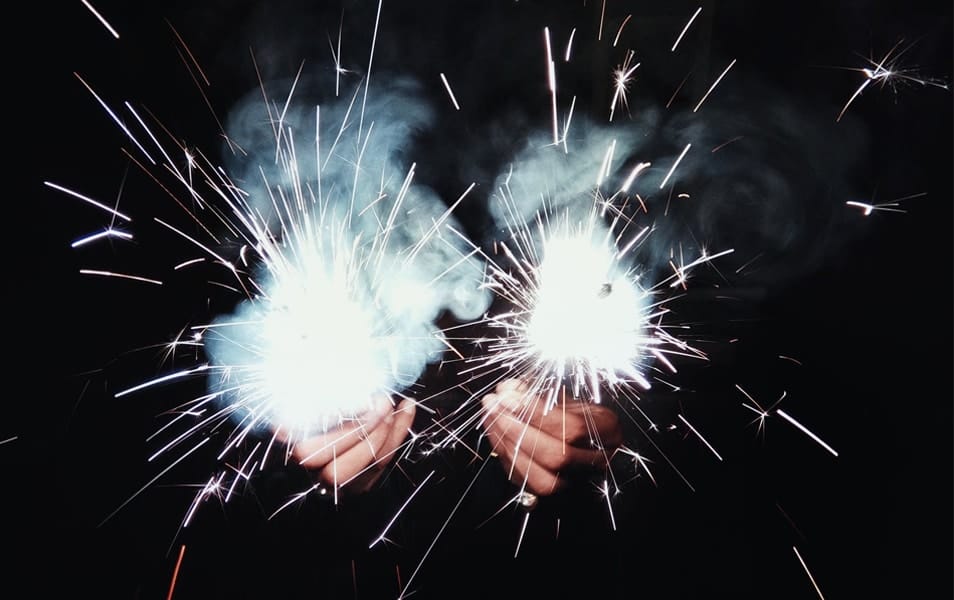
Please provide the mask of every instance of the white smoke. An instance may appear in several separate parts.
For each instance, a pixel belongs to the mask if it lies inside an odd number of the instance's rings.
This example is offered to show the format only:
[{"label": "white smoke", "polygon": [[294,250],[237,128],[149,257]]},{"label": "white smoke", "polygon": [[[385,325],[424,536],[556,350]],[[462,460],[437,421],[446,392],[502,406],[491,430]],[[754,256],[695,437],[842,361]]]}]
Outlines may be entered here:
[{"label": "white smoke", "polygon": [[212,391],[242,417],[302,431],[324,430],[371,407],[375,394],[399,394],[415,383],[427,364],[439,358],[447,347],[435,321],[446,311],[462,321],[478,318],[488,307],[491,293],[481,287],[484,266],[466,242],[448,228],[461,229],[447,205],[432,190],[414,183],[415,164],[406,151],[415,134],[431,124],[432,114],[410,80],[388,79],[386,93],[368,93],[361,84],[331,102],[311,101],[303,81],[295,83],[296,95],[286,102],[290,81],[270,87],[252,92],[232,111],[225,130],[241,151],[234,153],[227,170],[246,199],[245,220],[254,224],[252,278],[259,291],[209,328],[205,346],[219,377],[212,377]]}]

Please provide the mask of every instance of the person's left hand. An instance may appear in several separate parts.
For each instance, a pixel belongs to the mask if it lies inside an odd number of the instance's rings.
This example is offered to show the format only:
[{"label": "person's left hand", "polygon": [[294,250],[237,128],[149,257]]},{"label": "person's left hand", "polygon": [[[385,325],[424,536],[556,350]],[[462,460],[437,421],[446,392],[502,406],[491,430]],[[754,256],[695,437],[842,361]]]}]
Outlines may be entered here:
[{"label": "person's left hand", "polygon": [[498,384],[495,393],[488,394],[481,400],[484,408],[483,426],[495,451],[502,460],[512,482],[539,496],[551,495],[565,488],[569,483],[568,476],[580,472],[597,472],[608,468],[610,457],[621,444],[623,435],[618,417],[613,410],[603,405],[570,399],[546,411],[546,397],[529,393],[528,385],[518,379],[508,379]]},{"label": "person's left hand", "polygon": [[326,485],[341,488],[350,493],[361,493],[369,490],[380,478],[407,436],[416,412],[416,404],[410,399],[404,399],[395,408],[389,397],[383,395],[376,399],[375,408],[353,421],[321,434],[290,443],[291,455],[303,466],[316,473],[319,481]]}]

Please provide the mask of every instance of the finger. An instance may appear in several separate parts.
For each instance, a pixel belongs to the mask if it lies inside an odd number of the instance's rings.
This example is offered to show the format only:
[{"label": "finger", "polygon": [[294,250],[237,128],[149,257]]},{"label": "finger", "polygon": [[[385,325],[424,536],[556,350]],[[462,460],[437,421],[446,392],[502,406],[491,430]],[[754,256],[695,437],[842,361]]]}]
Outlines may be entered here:
[{"label": "finger", "polygon": [[516,418],[537,428],[574,446],[585,448],[595,447],[613,450],[622,443],[622,430],[616,412],[607,406],[573,399],[562,402],[553,407],[547,407],[546,402],[539,396],[514,404],[514,392],[499,395],[498,401],[484,405],[490,410],[510,411]]},{"label": "finger", "polygon": [[510,481],[516,485],[539,496],[551,495],[567,486],[567,481],[557,473],[534,461],[528,453],[520,453],[515,456],[515,451],[513,447],[506,444],[501,444],[500,451],[498,455]]},{"label": "finger", "polygon": [[519,460],[523,456],[549,471],[557,473],[579,469],[587,469],[606,464],[607,456],[602,450],[595,448],[584,448],[567,443],[564,439],[549,434],[545,431],[517,419],[509,415],[503,416],[512,423],[505,427],[499,420],[495,425],[498,430],[499,444]]},{"label": "finger", "polygon": [[571,445],[584,448],[600,448],[612,450],[622,444],[622,429],[616,412],[608,406],[575,400],[571,400],[560,404],[533,422],[539,428],[550,435],[558,437]]},{"label": "finger", "polygon": [[[340,458],[337,464],[326,466],[318,476],[327,484],[345,486],[355,492],[366,491],[374,485],[383,473],[385,466],[393,460],[397,450],[403,443],[416,413],[416,405],[412,399],[405,399],[399,405],[375,430],[368,439],[369,445],[368,452],[361,452],[361,445],[357,446]],[[384,440],[377,446],[379,432],[384,432],[380,437]]]},{"label": "finger", "polygon": [[496,391],[501,394],[506,392],[513,391],[520,393],[524,393],[528,391],[529,388],[526,383],[519,379],[515,378],[509,378],[498,383],[496,387]]},{"label": "finger", "polygon": [[520,415],[528,414],[532,412],[533,406],[540,401],[539,396],[529,395],[525,391],[516,389],[508,389],[500,390],[498,385],[498,392],[487,394],[482,400],[484,408],[488,410],[494,410],[499,409]]},{"label": "finger", "polygon": [[390,430],[390,434],[381,450],[383,456],[388,457],[393,454],[403,443],[408,434],[416,414],[416,402],[407,397],[398,406],[394,412],[394,420]]},{"label": "finger", "polygon": [[296,443],[292,447],[292,455],[304,466],[314,469],[320,469],[327,465],[336,455],[340,455],[347,451],[354,446],[373,429],[390,413],[391,407],[390,399],[382,399],[372,410],[365,414],[328,432],[307,438]]},{"label": "finger", "polygon": [[330,461],[321,468],[318,475],[319,479],[326,484],[338,487],[345,485],[372,465],[379,460],[380,451],[389,436],[394,419],[393,413],[389,412],[386,417],[382,420],[359,441],[343,451],[339,451],[337,447],[333,447],[334,455]]}]

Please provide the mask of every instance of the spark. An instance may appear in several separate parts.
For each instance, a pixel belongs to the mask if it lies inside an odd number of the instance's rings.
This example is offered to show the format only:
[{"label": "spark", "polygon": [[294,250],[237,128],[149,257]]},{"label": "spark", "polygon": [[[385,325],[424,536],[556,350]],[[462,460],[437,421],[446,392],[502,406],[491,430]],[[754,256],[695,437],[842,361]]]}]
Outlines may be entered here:
[{"label": "spark", "polygon": [[192,369],[184,370],[159,377],[120,391],[113,396],[119,398],[132,393],[137,392],[152,386],[173,380],[187,377],[199,372],[206,370],[209,366],[204,364]]},{"label": "spark", "polygon": [[873,83],[879,83],[881,87],[890,86],[895,92],[899,83],[917,84],[923,87],[930,86],[946,90],[950,89],[948,84],[940,80],[921,78],[914,69],[902,68],[899,64],[903,55],[911,46],[899,50],[904,39],[897,42],[880,60],[866,59],[870,66],[862,68],[849,68],[848,70],[856,71],[862,73],[865,79],[852,94],[837,116],[836,122],[840,121],[848,109],[867,87]]},{"label": "spark", "polygon": [[93,96],[101,106],[113,120],[117,124],[140,151],[144,154],[151,164],[155,165],[156,161],[152,157],[140,143],[136,137],[119,117],[109,106],[78,73],[73,73],[82,84]]},{"label": "spark", "polygon": [[421,482],[417,484],[414,490],[404,503],[399,508],[394,515],[386,525],[380,535],[371,542],[369,549],[373,547],[378,543],[387,539],[386,537],[387,533],[399,517],[406,507],[410,504],[413,499],[420,491],[430,478],[434,475],[435,471],[431,471]]},{"label": "spark", "polygon": [[172,225],[160,219],[155,218],[155,221],[174,232],[206,252],[211,256],[215,258],[218,262],[227,267],[230,271],[235,272],[235,268],[232,263],[206,245]]},{"label": "spark", "polygon": [[183,529],[188,527],[202,503],[212,496],[221,499],[221,494],[223,487],[223,483],[226,473],[223,471],[215,475],[211,476],[209,480],[203,485],[195,496],[191,505],[182,521],[182,527]]},{"label": "spark", "polygon": [[671,176],[682,160],[690,148],[692,144],[688,142],[664,178],[659,187],[659,189],[663,189],[667,183]]},{"label": "spark", "polygon": [[[548,409],[569,396],[583,401],[632,400],[656,382],[655,373],[676,372],[675,357],[705,359],[706,355],[673,333],[668,304],[676,299],[666,289],[687,286],[689,270],[733,252],[720,252],[670,261],[673,274],[658,281],[648,281],[649,265],[631,265],[629,260],[654,227],[639,227],[616,201],[652,163],[637,162],[612,198],[603,198],[598,188],[614,175],[615,141],[608,147],[598,171],[591,209],[581,217],[571,210],[541,210],[528,220],[519,217],[508,186],[501,193],[511,219],[493,257],[474,246],[467,251],[452,247],[442,232],[465,237],[448,222],[451,214],[475,186],[475,182],[445,211],[419,220],[403,212],[416,169],[411,165],[396,195],[384,184],[392,174],[382,171],[378,195],[362,198],[357,189],[371,167],[362,160],[381,124],[365,123],[369,83],[382,6],[379,0],[360,112],[350,207],[338,214],[320,175],[335,157],[339,140],[351,129],[350,105],[330,149],[322,157],[317,106],[314,147],[317,197],[299,175],[292,126],[286,122],[295,84],[282,105],[265,101],[283,181],[277,182],[260,169],[264,197],[257,204],[219,168],[197,153],[187,152],[188,174],[181,173],[142,118],[126,104],[165,162],[162,166],[235,237],[226,244],[212,236],[192,235],[170,221],[153,219],[204,255],[175,265],[176,270],[205,261],[225,268],[236,287],[214,282],[238,293],[243,311],[195,326],[195,340],[169,343],[169,356],[185,346],[210,348],[211,362],[164,375],[118,392],[117,397],[200,374],[216,377],[214,391],[177,407],[173,422],[197,422],[149,458],[154,460],[197,434],[233,419],[220,459],[254,433],[273,427],[290,432],[286,440],[272,434],[235,465],[211,477],[198,493],[184,523],[188,523],[200,502],[213,496],[228,501],[239,485],[265,466],[271,447],[363,417],[373,393],[398,393],[404,386],[396,382],[395,356],[406,353],[408,340],[395,331],[405,308],[388,303],[391,296],[411,297],[410,304],[434,292],[434,285],[456,269],[480,259],[487,262],[485,287],[512,305],[509,311],[485,315],[480,323],[503,333],[473,341],[484,345],[487,353],[467,358],[441,336],[434,341],[453,350],[468,372],[518,374],[546,398]],[[554,144],[568,154],[567,136],[577,97],[571,103],[561,133],[557,120],[557,81],[549,28],[544,28]],[[437,273],[415,278],[415,259],[428,243],[443,244],[456,252]],[[637,64],[631,49],[615,72],[610,122],[618,107],[628,108],[627,95]],[[433,470],[408,497],[368,548],[384,541],[395,522],[433,476]],[[156,162],[119,118],[80,77],[82,83],[150,162]],[[419,226],[411,243],[394,250],[400,231],[405,218]],[[656,484],[649,459],[633,450],[622,451]],[[423,555],[423,563],[469,493],[472,481]],[[124,504],[210,440],[211,435],[190,448]],[[91,199],[51,183],[45,183],[129,221],[129,217]],[[341,66],[341,28],[336,49],[331,40],[338,97]],[[612,528],[616,529],[609,478],[598,489],[607,502]],[[687,143],[658,187],[663,190],[692,145]],[[679,413],[678,417],[720,461],[724,460],[714,447]],[[695,113],[735,63],[733,59],[695,107]],[[456,110],[461,110],[444,72],[439,75]],[[698,7],[671,48],[675,49],[702,9]],[[314,400],[314,380],[326,387],[327,399]],[[760,430],[769,414],[739,387],[757,408]],[[453,443],[460,441],[459,430],[438,425]],[[112,228],[86,238],[125,237]],[[515,554],[519,551],[530,514],[525,513]],[[564,60],[569,63],[576,28],[567,41]],[[335,504],[339,488],[337,460],[333,460]],[[356,223],[364,218],[378,226],[358,231]],[[418,573],[415,569],[400,592],[403,598]],[[102,271],[87,273],[163,282]],[[612,46],[617,44],[631,14],[621,23]],[[285,507],[319,488],[313,487],[295,496]],[[273,226],[263,214],[270,209],[279,222]],[[326,348],[329,337],[341,342],[333,349]],[[776,412],[804,431],[808,431],[782,412]],[[600,40],[606,4],[604,0],[600,18]],[[179,567],[178,562],[169,591],[170,599]],[[230,356],[215,357],[215,346]],[[211,201],[198,189],[213,191]]]},{"label": "spark", "polygon": [[712,154],[735,142],[740,140],[744,138],[744,136],[737,136],[715,147],[711,151]]},{"label": "spark", "polygon": [[723,459],[719,453],[715,449],[701,434],[694,426],[690,423],[679,413],[678,417],[704,444],[718,459],[719,461],[723,461]]},{"label": "spark", "polygon": [[174,568],[166,600],[172,600],[173,594],[175,589],[176,583],[182,562],[186,548],[185,544],[181,545],[177,560]]},{"label": "spark", "polygon": [[824,600],[824,597],[822,593],[815,580],[798,550],[797,547],[793,546],[793,549],[802,567],[805,571],[809,578],[816,592],[821,600]]},{"label": "spark", "polygon": [[612,123],[615,112],[617,106],[628,107],[627,93],[632,76],[635,71],[642,63],[637,62],[634,66],[632,63],[635,53],[630,49],[626,54],[623,63],[613,72],[614,92],[610,105],[610,112],[609,119]]},{"label": "spark", "polygon": [[607,148],[600,168],[597,176],[596,187],[599,188],[605,177],[608,177],[612,169],[612,161],[614,154],[616,144],[616,140],[614,138]]},{"label": "spark", "polygon": [[332,42],[330,35],[328,39],[334,65],[336,79],[335,80],[335,97],[338,97],[340,92],[340,83],[341,75],[349,73],[350,71],[342,67],[341,60],[341,43],[342,39],[344,15],[342,9],[342,13],[339,25],[337,48]]},{"label": "spark", "polygon": [[440,537],[446,529],[464,501],[483,469],[490,461],[485,461],[466,488],[463,492],[440,528],[425,551],[417,566],[405,583],[398,596],[398,600],[405,598],[411,585],[430,553],[436,545]]},{"label": "spark", "polygon": [[895,202],[879,204],[873,204],[856,201],[847,201],[845,205],[863,208],[863,215],[866,216],[871,215],[873,212],[878,211],[904,213],[904,210],[896,208],[899,205]]},{"label": "spark", "polygon": [[19,436],[13,436],[3,440],[0,440],[0,445],[3,445],[14,441],[17,440]]},{"label": "spark", "polygon": [[374,26],[371,40],[369,56],[364,82],[364,92],[360,114],[358,132],[358,138],[360,138],[363,132],[363,127],[365,115],[365,111],[370,83],[371,69],[375,51],[381,12],[383,0],[378,0]]},{"label": "spark", "polygon": [[[170,23],[169,26],[175,36],[184,49],[192,64],[199,73],[205,85],[210,86],[211,84],[203,69],[189,47],[176,29]],[[189,68],[189,69],[191,73],[191,68]]]},{"label": "spark", "polygon": [[629,189],[636,178],[642,171],[651,166],[651,162],[639,162],[633,169],[630,174],[624,182],[620,189],[621,192],[625,193],[629,191]]},{"label": "spark", "polygon": [[518,556],[519,552],[530,516],[530,511],[526,510],[524,513],[523,518],[518,536],[517,542],[514,553],[514,559]]},{"label": "spark", "polygon": [[563,143],[564,152],[569,155],[569,149],[567,143],[567,136],[572,118],[575,106],[576,100],[576,96],[574,96],[571,101],[567,116],[565,121],[561,138]]},{"label": "spark", "polygon": [[758,415],[749,425],[758,423],[757,433],[764,435],[765,431],[765,424],[767,419],[770,415],[770,412],[782,402],[788,393],[784,391],[781,396],[777,399],[775,403],[766,410],[745,390],[740,385],[736,384],[735,387],[739,391],[754,405],[754,407],[744,402],[743,401],[742,406]]},{"label": "spark", "polygon": [[555,63],[552,56],[552,51],[550,37],[549,28],[545,26],[544,31],[546,53],[548,84],[551,98],[552,120],[553,144],[559,144],[559,140],[557,108],[557,89]]},{"label": "spark", "polygon": [[572,46],[574,38],[576,32],[576,28],[573,28],[569,36],[565,52],[564,61],[569,62],[570,61]]},{"label": "spark", "polygon": [[456,110],[460,110],[460,107],[457,101],[449,83],[444,73],[440,73],[440,77],[445,87]]},{"label": "spark", "polygon": [[686,275],[689,270],[704,263],[710,262],[715,259],[732,253],[734,249],[728,249],[712,255],[710,255],[704,250],[701,257],[684,266],[674,267],[675,273],[675,280],[670,285],[670,287],[682,286],[685,287]]},{"label": "spark", "polygon": [[907,196],[883,203],[869,203],[857,201],[847,201],[845,205],[861,208],[864,216],[868,216],[875,212],[884,212],[905,213],[906,211],[899,208],[900,202],[909,199],[926,196],[926,193],[920,193]]},{"label": "spark", "polygon": [[191,259],[178,264],[173,267],[174,270],[179,270],[186,267],[190,266],[194,264],[200,263],[205,261],[205,257],[198,257],[200,258]]},{"label": "spark", "polygon": [[614,513],[612,505],[608,479],[604,479],[602,484],[599,489],[600,493],[604,497],[606,501],[611,522],[611,526],[613,531],[617,530]]},{"label": "spark", "polygon": [[777,409],[775,413],[788,421],[820,445],[826,450],[837,458],[839,453],[800,423],[781,409]]},{"label": "spark", "polygon": [[80,193],[54,183],[48,181],[44,181],[44,184],[49,187],[65,193],[84,201],[121,219],[128,222],[133,221],[130,217],[121,212]]},{"label": "spark", "polygon": [[764,253],[758,253],[751,259],[736,269],[734,273],[738,274],[750,266],[763,256]]},{"label": "spark", "polygon": [[676,88],[670,98],[665,105],[667,109],[669,108],[691,75],[691,70],[682,80]]},{"label": "spark", "polygon": [[617,47],[616,46],[622,33],[623,29],[628,22],[631,18],[633,14],[629,14],[622,22],[618,29],[613,43],[613,47]]},{"label": "spark", "polygon": [[76,248],[100,239],[111,237],[115,237],[127,240],[133,239],[133,235],[127,232],[110,228],[78,239],[71,243],[71,248]]},{"label": "spark", "polygon": [[134,275],[102,270],[84,269],[79,269],[80,274],[103,276],[108,277],[112,277],[147,283],[158,285],[162,285],[162,281],[154,279]]},{"label": "spark", "polygon": [[606,5],[606,0],[602,0],[600,16],[598,32],[598,36],[597,37],[598,41],[602,41],[602,35],[604,24],[605,13]]},{"label": "spark", "polygon": [[100,525],[104,524],[138,496],[150,487],[163,476],[210,440],[211,438],[205,437],[200,442],[169,465],[155,476],[127,499],[119,506],[102,520]]},{"label": "spark", "polygon": [[685,34],[696,18],[700,13],[703,7],[699,6],[696,10],[691,17],[684,27],[671,48],[671,52],[674,52]]},{"label": "spark", "polygon": [[637,451],[622,446],[618,451],[623,454],[631,457],[637,475],[641,467],[644,470],[654,485],[658,485],[653,474],[649,467],[650,460]]},{"label": "spark", "polygon": [[102,14],[93,7],[88,0],[80,0],[83,4],[100,22],[109,32],[115,39],[119,39],[120,36],[117,30],[104,18]]},{"label": "spark", "polygon": [[733,59],[729,64],[713,83],[694,108],[693,107],[693,112],[696,113],[703,103],[721,81],[736,62],[736,59]]}]

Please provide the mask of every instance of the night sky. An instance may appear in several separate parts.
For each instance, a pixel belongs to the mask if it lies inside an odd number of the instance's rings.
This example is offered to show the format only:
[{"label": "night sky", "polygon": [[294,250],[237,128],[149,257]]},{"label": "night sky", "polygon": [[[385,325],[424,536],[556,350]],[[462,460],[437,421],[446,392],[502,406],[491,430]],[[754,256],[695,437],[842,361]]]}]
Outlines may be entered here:
[{"label": "night sky", "polygon": [[[951,598],[952,468],[951,318],[952,90],[952,9],[948,2],[634,2],[460,1],[382,2],[368,95],[387,100],[409,79],[418,85],[417,105],[388,103],[383,128],[420,109],[430,113],[398,155],[416,166],[416,180],[450,205],[473,182],[475,189],[454,215],[474,242],[487,248],[499,232],[488,208],[496,180],[527,144],[551,132],[544,27],[553,39],[561,120],[575,97],[571,143],[584,149],[590,131],[617,131],[633,148],[617,165],[653,161],[648,181],[658,182],[688,142],[693,145],[667,189],[646,185],[639,191],[659,222],[645,259],[658,266],[674,243],[735,251],[700,271],[674,309],[711,360],[679,363],[676,392],[659,387],[642,401],[665,428],[687,414],[723,460],[685,431],[661,432],[653,439],[693,487],[653,453],[655,483],[641,476],[615,500],[620,526],[613,532],[604,510],[591,531],[568,530],[558,547],[540,533],[512,559],[519,520],[513,517],[474,532],[500,505],[471,495],[411,586],[415,598],[524,597],[536,588],[553,596],[647,598]],[[314,567],[312,587],[294,589],[294,597],[394,598],[429,545],[426,533],[453,509],[465,482],[443,482],[407,519],[431,517],[411,543],[367,558],[365,530],[383,519],[351,528],[344,520],[362,512],[309,510],[270,524],[264,506],[271,489],[244,488],[230,503],[206,502],[186,532],[178,528],[196,490],[218,466],[214,452],[201,452],[159,476],[171,461],[147,462],[162,441],[151,438],[168,411],[204,390],[200,379],[116,399],[116,392],[169,370],[162,347],[184,327],[214,317],[230,300],[203,275],[174,274],[171,267],[197,253],[152,218],[188,221],[133,145],[78,78],[118,110],[126,100],[215,163],[232,164],[221,134],[238,102],[258,92],[259,77],[285,91],[300,67],[304,76],[295,101],[334,103],[333,46],[341,30],[342,98],[352,94],[367,69],[377,2],[97,2],[92,4],[121,35],[117,40],[82,2],[36,3],[7,25],[25,36],[8,44],[7,121],[15,127],[6,161],[9,180],[6,265],[8,413],[0,422],[6,536],[14,559],[5,587],[25,575],[23,597],[50,597],[55,589],[94,598],[166,598],[181,544],[187,544],[173,597],[255,597],[288,569],[297,583]],[[71,249],[72,241],[108,226],[108,214],[43,183],[52,182],[130,211],[135,241],[113,240]],[[782,407],[838,452],[837,457],[775,414],[761,437],[737,385],[768,407],[784,393]],[[639,64],[627,100],[609,120],[613,73],[631,49]],[[838,116],[871,67],[891,50],[897,77],[872,83]],[[80,274],[80,269],[105,269],[166,279],[160,286]],[[864,211],[845,202],[892,203],[897,211]],[[674,40],[699,6],[700,14],[673,51]],[[460,107],[456,110],[441,80],[446,75]],[[729,64],[731,68],[703,103],[699,101]],[[563,60],[570,32],[575,30],[571,60]],[[396,491],[386,507],[395,508],[408,496]],[[549,185],[562,186],[564,173],[550,174]]]}]

